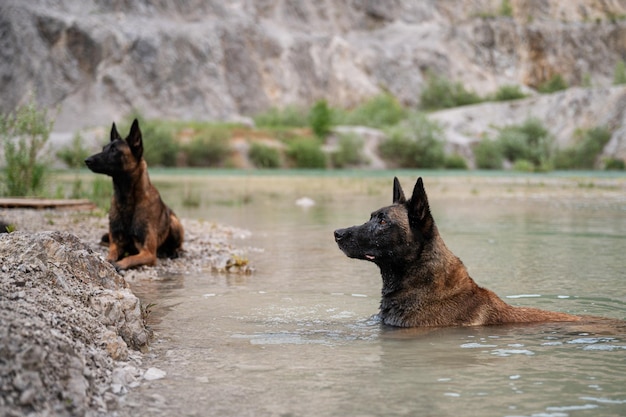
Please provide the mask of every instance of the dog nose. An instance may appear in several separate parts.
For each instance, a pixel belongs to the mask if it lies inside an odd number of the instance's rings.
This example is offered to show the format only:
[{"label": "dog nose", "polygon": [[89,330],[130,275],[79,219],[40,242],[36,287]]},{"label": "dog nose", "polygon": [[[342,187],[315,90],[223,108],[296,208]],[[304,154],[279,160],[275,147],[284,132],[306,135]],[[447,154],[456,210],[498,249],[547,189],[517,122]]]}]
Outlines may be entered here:
[{"label": "dog nose", "polygon": [[92,161],[92,158],[90,157],[89,157],[85,159],[84,162],[87,166],[91,166],[90,165]]},{"label": "dog nose", "polygon": [[340,241],[345,235],[345,229],[339,229],[334,231],[334,235],[335,239],[336,242]]}]

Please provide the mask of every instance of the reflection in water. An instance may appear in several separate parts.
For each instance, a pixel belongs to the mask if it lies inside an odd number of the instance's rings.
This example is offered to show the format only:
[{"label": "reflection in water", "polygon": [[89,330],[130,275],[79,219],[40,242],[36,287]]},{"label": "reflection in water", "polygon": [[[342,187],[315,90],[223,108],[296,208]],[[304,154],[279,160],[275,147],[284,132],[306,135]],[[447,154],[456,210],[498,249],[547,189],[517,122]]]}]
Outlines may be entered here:
[{"label": "reflection in water", "polygon": [[[395,329],[382,327],[373,315],[378,310],[381,282],[375,265],[348,259],[337,249],[331,233],[334,229],[364,222],[372,210],[390,202],[390,181],[353,179],[336,179],[347,191],[335,195],[326,179],[308,178],[305,190],[300,179],[279,179],[283,194],[243,179],[226,183],[251,195],[249,204],[230,206],[208,204],[198,209],[175,208],[184,217],[203,217],[249,229],[253,237],[233,242],[238,246],[265,248],[249,255],[257,271],[245,277],[215,274],[193,275],[133,284],[143,301],[155,302],[152,325],[157,336],[144,363],[168,372],[164,379],[146,382],[128,394],[121,415],[156,416],[176,415],[267,416],[383,416],[404,415],[449,416],[570,416],[624,415],[626,396],[623,388],[626,329],[621,322],[606,320],[585,323],[431,329]],[[626,212],[623,197],[590,198],[576,195],[535,199],[495,196],[460,197],[446,193],[444,185],[429,191],[433,212],[445,242],[464,261],[475,280],[513,304],[621,319],[626,318],[626,292],[623,255],[626,251]],[[305,194],[317,202],[305,209],[293,203]],[[211,190],[213,178],[200,186]]]}]

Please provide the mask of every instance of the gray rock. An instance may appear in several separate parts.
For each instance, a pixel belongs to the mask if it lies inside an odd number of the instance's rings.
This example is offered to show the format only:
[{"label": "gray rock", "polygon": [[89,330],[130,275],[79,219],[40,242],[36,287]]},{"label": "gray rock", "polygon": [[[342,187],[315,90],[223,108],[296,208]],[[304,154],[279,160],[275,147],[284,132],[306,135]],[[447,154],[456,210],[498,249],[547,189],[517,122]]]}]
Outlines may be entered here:
[{"label": "gray rock", "polygon": [[[114,362],[128,358],[128,346],[139,349],[146,345],[149,335],[143,324],[138,300],[130,291],[125,282],[106,261],[71,234],[59,232],[43,232],[37,233],[16,232],[0,235],[0,262],[7,267],[0,282],[0,385],[3,389],[2,404],[8,412],[19,415],[33,411],[38,415],[92,415],[96,412],[106,413],[110,403],[100,395],[109,389]],[[19,297],[11,297],[17,284],[21,288]]]},{"label": "gray rock", "polygon": [[0,112],[11,111],[32,93],[43,106],[60,106],[55,128],[63,132],[117,120],[136,108],[149,117],[212,120],[226,120],[251,115],[272,106],[308,105],[323,97],[336,106],[350,107],[382,91],[390,91],[405,104],[417,105],[428,70],[449,77],[483,94],[494,91],[502,83],[535,87],[559,73],[573,86],[588,78],[597,86],[609,85],[615,63],[625,56],[626,21],[610,17],[626,14],[624,2],[596,2],[591,0],[514,2],[513,18],[499,15],[499,2],[485,0],[448,2],[395,0],[382,3],[369,0],[357,0],[349,2],[265,1],[163,0],[156,3],[147,1],[53,0],[4,0],[0,5],[0,89],[3,93]]}]

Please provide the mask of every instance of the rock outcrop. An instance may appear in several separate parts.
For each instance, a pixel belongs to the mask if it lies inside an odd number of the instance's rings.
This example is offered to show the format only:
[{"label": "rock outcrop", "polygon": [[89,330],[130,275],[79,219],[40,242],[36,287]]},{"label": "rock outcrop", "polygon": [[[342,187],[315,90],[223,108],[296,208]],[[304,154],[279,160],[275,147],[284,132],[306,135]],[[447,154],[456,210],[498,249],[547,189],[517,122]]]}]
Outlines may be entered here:
[{"label": "rock outcrop", "polygon": [[24,233],[0,234],[0,385],[2,392],[0,399],[0,414],[9,416],[33,413],[37,415],[99,415],[116,408],[117,398],[111,386],[118,380],[135,379],[128,369],[139,370],[125,363],[133,353],[129,348],[140,349],[147,345],[149,336],[143,322],[139,299],[133,295],[124,280],[103,257],[94,253],[74,235],[58,232]]},{"label": "rock outcrop", "polygon": [[323,97],[335,106],[349,107],[381,91],[390,91],[407,105],[416,105],[428,71],[441,74],[485,95],[503,84],[522,84],[534,88],[558,73],[572,86],[587,82],[597,86],[610,85],[615,63],[626,56],[626,5],[619,0],[554,2],[546,0],[510,0],[512,13],[503,13],[501,0],[459,1],[389,1],[353,0],[349,2],[273,0],[256,1],[172,0],[149,1],[101,0],[4,0],[0,5],[0,112],[11,111],[32,93],[40,104],[59,108],[55,128],[61,131],[72,131],[84,126],[111,123],[136,108],[148,117],[211,120],[227,120],[253,114],[271,106],[308,105]]}]

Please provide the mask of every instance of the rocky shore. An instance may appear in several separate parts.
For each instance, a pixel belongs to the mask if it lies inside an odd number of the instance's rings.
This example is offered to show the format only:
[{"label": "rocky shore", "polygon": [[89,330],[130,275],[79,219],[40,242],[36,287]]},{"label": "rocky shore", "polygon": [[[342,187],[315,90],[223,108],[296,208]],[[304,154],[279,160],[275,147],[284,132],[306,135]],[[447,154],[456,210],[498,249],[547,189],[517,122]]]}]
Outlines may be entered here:
[{"label": "rocky shore", "polygon": [[146,306],[132,293],[129,282],[172,274],[195,273],[208,270],[241,273],[251,272],[242,251],[234,247],[229,240],[235,235],[247,235],[246,231],[207,222],[183,220],[186,231],[185,251],[179,259],[160,260],[156,267],[145,267],[119,274],[105,259],[107,249],[98,243],[107,228],[107,217],[98,211],[0,210],[0,219],[16,228],[14,233],[0,234],[0,406],[0,416],[89,416],[114,415],[121,397],[128,391],[150,377],[156,370],[142,369],[142,352],[148,349],[151,333],[144,323]]}]

